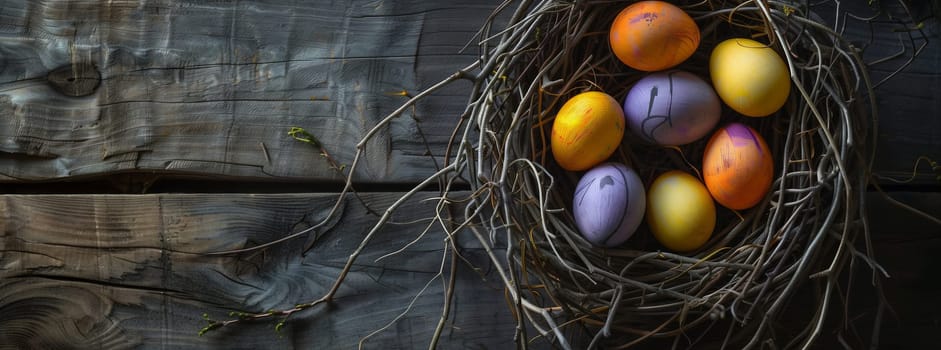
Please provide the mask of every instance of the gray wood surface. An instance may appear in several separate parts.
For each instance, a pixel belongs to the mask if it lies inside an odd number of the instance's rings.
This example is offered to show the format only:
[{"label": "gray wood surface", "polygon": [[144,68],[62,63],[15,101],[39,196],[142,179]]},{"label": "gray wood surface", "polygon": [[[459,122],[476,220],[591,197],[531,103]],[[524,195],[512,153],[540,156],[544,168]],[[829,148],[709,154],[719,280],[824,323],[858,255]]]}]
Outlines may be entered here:
[{"label": "gray wood surface", "polygon": [[[907,15],[897,1],[874,2],[852,1],[840,3],[844,9],[864,19],[882,14],[878,20],[867,22],[849,17],[845,18],[846,38],[864,50],[864,59],[869,65],[869,73],[874,83],[885,82],[875,88],[879,111],[877,154],[873,166],[878,175],[898,179],[912,179],[910,185],[941,184],[941,169],[933,170],[927,161],[922,160],[918,167],[918,174],[912,178],[913,172],[920,156],[941,163],[941,98],[941,42],[941,22],[937,16],[941,7],[936,1],[911,1],[905,2],[914,15]],[[895,183],[881,178],[880,183]]]},{"label": "gray wood surface", "polygon": [[[209,256],[201,253],[249,246],[272,240],[320,220],[336,196],[331,194],[207,195],[167,194],[159,195],[0,195],[0,220],[3,224],[0,250],[0,349],[104,348],[177,348],[276,349],[355,348],[359,339],[392,321],[437,272],[443,250],[443,233],[436,228],[401,254],[376,262],[377,258],[400,248],[417,237],[426,222],[407,223],[424,218],[434,209],[429,202],[410,201],[366,250],[334,304],[293,316],[279,335],[274,330],[275,321],[248,323],[198,336],[203,313],[220,320],[231,311],[259,311],[290,306],[318,298],[327,290],[351,251],[376,219],[358,201],[349,201],[341,219],[320,232],[315,247],[302,258],[303,238],[252,254]],[[941,310],[941,285],[932,280],[941,243],[937,225],[912,215],[874,193],[868,196],[876,254],[891,276],[885,283],[888,300],[895,312],[885,317],[883,343],[888,349],[941,342],[935,329]],[[461,253],[489,279],[483,280],[466,265],[460,265],[454,307],[441,341],[443,348],[510,348],[515,324],[490,266],[479,246],[463,238]],[[426,348],[440,313],[444,285],[436,280],[405,317],[367,342],[367,349]],[[941,193],[894,192],[895,197],[933,215],[941,216]],[[874,297],[862,288],[853,310],[857,327],[875,316]],[[380,212],[401,194],[397,193],[370,193],[362,196],[371,208]],[[837,345],[835,336],[829,333],[821,338],[821,343]]]},{"label": "gray wood surface", "polygon": [[[291,139],[286,133],[294,126],[307,128],[342,165],[351,163],[355,144],[377,121],[406,100],[399,92],[415,93],[459,69],[476,58],[475,48],[460,52],[498,2],[492,1],[301,1],[285,0],[147,1],[2,0],[0,8],[0,116],[0,182],[69,179],[131,171],[280,180],[338,180],[338,176],[314,147]],[[898,77],[878,88],[881,116],[877,173],[899,179],[910,176],[919,155],[941,161],[941,101],[939,33],[938,20],[927,19],[922,33],[899,32],[897,22],[876,26],[872,44],[869,26],[850,18],[846,36],[865,47],[870,63],[903,50],[900,56],[872,66],[877,81],[904,64],[916,46],[934,40]],[[431,173],[444,152],[448,136],[464,107],[469,83],[460,82],[427,99],[379,133],[355,177],[362,182],[412,183]],[[853,11],[860,15],[872,14],[863,2],[853,3]],[[931,183],[932,177],[922,163],[920,183]]]},{"label": "gray wood surface", "polygon": [[[877,260],[891,276],[883,284],[889,307],[885,312],[880,335],[880,349],[923,349],[934,348],[941,343],[941,334],[938,330],[941,319],[941,282],[934,277],[941,265],[941,226],[901,208],[877,193],[871,193],[867,199],[874,249]],[[892,199],[910,206],[941,219],[941,192],[902,192],[889,193]],[[853,308],[861,318],[857,324],[871,320],[875,313],[876,297],[857,299]],[[864,272],[857,283],[863,296],[871,293],[868,277]],[[872,333],[862,333],[861,337],[870,338]],[[836,343],[832,348],[838,348]]]},{"label": "gray wood surface", "polygon": [[[407,203],[365,251],[332,305],[294,315],[280,334],[273,331],[276,321],[249,323],[198,336],[204,312],[216,319],[227,319],[230,311],[260,311],[282,308],[319,298],[330,286],[349,255],[377,217],[369,213],[359,201],[351,201],[344,207],[342,219],[320,232],[315,248],[301,258],[305,237],[257,253],[232,256],[208,256],[201,253],[244,247],[272,240],[321,220],[337,196],[332,194],[226,195],[86,195],[0,196],[0,337],[1,349],[128,348],[158,349],[162,348],[289,349],[355,348],[359,339],[393,320],[439,269],[445,238],[438,227],[401,253],[376,262],[379,257],[399,249],[416,238],[428,222],[409,222],[424,219],[433,212],[433,203],[419,201],[433,195],[428,194]],[[514,325],[499,283],[493,278],[485,281],[464,264],[460,265],[453,312],[441,339],[443,348],[491,348],[512,343]],[[408,349],[427,346],[438,320],[444,296],[442,280],[433,281],[405,317],[365,343],[369,349]],[[488,261],[478,246],[464,241],[462,255],[491,278]],[[365,202],[375,211],[385,210],[401,193],[362,194]]]},{"label": "gray wood surface", "polygon": [[[496,3],[482,0],[442,3],[431,1],[300,1],[287,0],[145,1],[3,0],[0,4],[0,138],[0,181],[43,180],[134,170],[285,179],[337,179],[336,174],[314,148],[286,135],[294,125],[309,130],[341,164],[350,164],[358,140],[383,117],[407,100],[400,92],[413,94],[456,71],[477,57],[475,49],[460,53]],[[368,156],[356,176],[360,181],[413,182],[436,170],[431,156],[441,158],[452,127],[464,108],[467,83],[459,83],[431,97],[384,129],[367,146]],[[91,88],[96,66],[102,80],[95,91],[77,91]],[[71,72],[80,78],[70,84],[66,77]]]},{"label": "gray wood surface", "polygon": [[[352,147],[380,118],[406,100],[398,92],[417,92],[473,60],[477,52],[458,53],[499,1],[474,1],[112,0],[0,0],[0,192],[94,192],[98,189],[68,189],[72,182],[42,190],[49,180],[106,179],[130,194],[145,191],[158,175],[191,175],[204,182],[224,178],[238,181],[297,180],[305,190],[338,177],[314,147],[291,139],[286,133],[293,125],[308,129],[344,165],[352,160]],[[401,254],[376,262],[377,258],[412,241],[425,223],[407,223],[430,215],[430,204],[412,200],[367,250],[334,304],[295,315],[280,334],[274,331],[274,321],[251,323],[197,337],[204,313],[223,319],[231,311],[255,311],[285,307],[321,296],[375,217],[355,200],[349,201],[342,218],[320,233],[314,250],[301,257],[305,237],[253,254],[210,256],[203,253],[267,242],[317,222],[335,198],[334,194],[202,194],[124,195],[0,195],[0,349],[140,348],[147,349],[355,348],[359,339],[391,321],[436,273],[443,250],[442,231],[435,229]],[[884,287],[894,311],[886,314],[881,339],[884,348],[926,348],[940,343],[941,285],[932,277],[940,266],[941,229],[872,193],[868,198],[877,257],[891,275]],[[938,20],[928,18],[923,29],[931,42],[904,72],[877,89],[881,113],[876,172],[898,179],[908,178],[919,156],[941,162],[941,43]],[[380,132],[355,178],[377,192],[362,195],[371,208],[381,211],[400,195],[402,188],[432,172],[464,103],[468,83],[459,83],[436,94]],[[468,266],[460,265],[454,310],[442,338],[443,348],[510,348],[515,323],[481,248],[464,239],[462,254],[489,277],[484,281]],[[435,281],[404,318],[366,343],[368,349],[425,348],[438,319],[443,298],[442,282]],[[896,199],[941,217],[941,196],[935,176],[924,162],[915,181],[895,188]],[[880,31],[866,50],[869,62],[913,45],[892,29]],[[872,66],[877,81],[906,61],[906,55]],[[290,192],[299,189],[253,181],[254,186],[229,191]],[[862,325],[876,313],[871,299],[861,298],[855,321]],[[869,36],[868,27],[849,24],[849,35],[862,45]],[[167,192],[206,191],[197,184],[165,187]],[[839,345],[831,332],[820,338],[828,349]]]}]

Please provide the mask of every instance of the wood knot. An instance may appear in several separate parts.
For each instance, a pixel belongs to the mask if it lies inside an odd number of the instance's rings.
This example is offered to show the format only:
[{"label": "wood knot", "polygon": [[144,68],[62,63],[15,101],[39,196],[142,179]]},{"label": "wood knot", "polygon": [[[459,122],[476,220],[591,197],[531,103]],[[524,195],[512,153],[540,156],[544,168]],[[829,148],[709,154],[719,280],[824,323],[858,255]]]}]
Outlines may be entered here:
[{"label": "wood knot", "polygon": [[48,83],[57,91],[67,96],[74,97],[80,97],[89,95],[95,92],[101,83],[101,75],[96,66],[90,63],[71,63],[55,69],[48,73],[47,78]]}]

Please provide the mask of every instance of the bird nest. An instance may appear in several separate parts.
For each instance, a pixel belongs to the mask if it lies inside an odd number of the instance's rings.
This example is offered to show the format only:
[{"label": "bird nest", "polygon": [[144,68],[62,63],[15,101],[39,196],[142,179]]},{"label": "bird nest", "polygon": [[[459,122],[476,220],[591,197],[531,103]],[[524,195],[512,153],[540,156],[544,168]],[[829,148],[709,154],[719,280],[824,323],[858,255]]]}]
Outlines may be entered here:
[{"label": "bird nest", "polygon": [[[353,175],[369,141],[384,127],[441,88],[459,80],[472,80],[468,105],[453,131],[443,166],[385,210],[350,257],[332,287],[321,298],[285,309],[256,313],[239,313],[228,320],[209,319],[201,333],[244,321],[278,318],[280,327],[293,313],[331,302],[364,248],[403,203],[434,183],[441,191],[433,218],[447,233],[451,273],[441,317],[430,345],[435,348],[449,317],[457,264],[469,262],[460,258],[459,236],[469,235],[483,247],[505,289],[507,301],[517,321],[516,340],[521,348],[540,338],[562,348],[585,347],[623,348],[641,344],[679,348],[806,348],[813,344],[832,319],[847,318],[847,304],[854,269],[864,266],[872,271],[872,284],[878,287],[881,269],[872,258],[865,208],[865,197],[874,153],[876,110],[871,82],[859,50],[842,36],[840,15],[836,25],[825,24],[806,2],[758,0],[744,1],[706,0],[678,5],[695,20],[701,34],[699,48],[679,68],[708,78],[709,52],[727,38],[754,38],[774,50],[786,63],[792,91],[782,109],[768,117],[747,118],[726,109],[719,123],[745,123],[762,134],[775,161],[771,189],[757,205],[740,211],[718,207],[716,228],[704,245],[691,252],[676,253],[662,247],[643,224],[625,244],[605,249],[591,244],[578,232],[571,204],[580,173],[564,170],[555,163],[550,148],[552,122],[564,101],[584,91],[603,91],[620,100],[645,73],[627,67],[612,54],[607,33],[617,14],[631,2],[619,1],[524,0],[503,2],[486,21],[478,35],[480,60],[415,95],[380,122],[361,139],[347,173],[345,188],[327,218],[313,227],[261,245],[222,253],[227,254],[254,251],[316,231],[337,217],[353,186]],[[646,185],[669,169],[699,175],[705,140],[677,147],[656,146],[626,135],[611,160],[632,166]],[[800,293],[805,301],[800,312],[785,312]],[[779,327],[784,316],[792,327]],[[877,316],[872,332],[879,333]]]},{"label": "bird nest", "polygon": [[[846,268],[863,263],[878,271],[869,249],[864,202],[873,153],[875,106],[870,82],[858,49],[808,9],[807,4],[776,1],[705,1],[680,5],[701,27],[701,45],[679,68],[708,77],[709,52],[718,42],[735,37],[754,38],[769,45],[786,61],[793,89],[783,109],[766,118],[747,118],[725,110],[720,123],[735,121],[748,124],[765,136],[775,160],[771,190],[757,206],[739,211],[719,208],[716,230],[702,248],[681,255],[662,248],[643,224],[627,243],[613,248],[598,248],[580,236],[571,212],[572,197],[579,174],[557,167],[549,150],[551,124],[561,105],[572,96],[588,90],[602,90],[621,100],[634,82],[646,74],[623,65],[610,50],[607,33],[615,16],[629,3],[622,1],[523,1],[514,12],[491,17],[481,32],[482,54],[469,105],[455,133],[452,156],[477,195],[470,204],[462,203],[473,222],[472,227],[488,244],[505,249],[501,273],[514,314],[520,322],[520,336],[545,337],[564,348],[576,343],[574,334],[587,334],[589,346],[628,347],[658,337],[681,347],[708,343],[736,348],[807,346],[822,332],[831,305],[845,293]],[[705,140],[678,147],[653,146],[626,135],[611,160],[633,166],[647,185],[659,174],[674,168],[699,175]],[[792,323],[807,327],[790,333],[775,334],[775,326],[801,285],[816,282],[816,308],[792,316]]]}]

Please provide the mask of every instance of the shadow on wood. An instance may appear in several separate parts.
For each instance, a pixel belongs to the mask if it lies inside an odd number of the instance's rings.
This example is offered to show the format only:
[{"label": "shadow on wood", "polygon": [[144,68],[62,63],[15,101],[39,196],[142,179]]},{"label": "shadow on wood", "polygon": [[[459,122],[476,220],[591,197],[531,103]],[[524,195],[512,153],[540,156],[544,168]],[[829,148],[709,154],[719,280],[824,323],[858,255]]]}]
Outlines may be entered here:
[{"label": "shadow on wood", "polygon": [[[203,253],[256,245],[307,227],[321,220],[337,196],[332,194],[301,194],[297,195],[160,195],[126,196],[92,195],[0,196],[3,230],[0,253],[0,343],[17,348],[120,347],[141,345],[145,348],[352,348],[363,337],[393,321],[427,283],[429,287],[402,319],[366,342],[367,348],[410,348],[427,346],[441,313],[444,280],[438,275],[444,255],[444,236],[436,225],[412,246],[405,246],[424,230],[435,206],[418,200],[409,201],[360,258],[333,304],[300,313],[289,320],[280,334],[273,329],[277,320],[240,324],[198,337],[203,312],[216,319],[226,319],[231,311],[261,312],[319,298],[331,285],[348,256],[377,218],[351,197],[340,220],[318,234],[316,246],[301,258],[302,238],[263,250],[234,256],[208,256]],[[442,338],[442,347],[487,348],[511,343],[514,329],[500,283],[484,280],[460,261],[454,308]],[[480,248],[466,243],[461,253],[486,275],[490,264]],[[372,210],[383,211],[400,193],[361,195]],[[377,261],[381,256],[405,247],[402,253]]]},{"label": "shadow on wood", "polygon": [[[315,149],[286,135],[292,126],[302,127],[314,133],[341,164],[350,164],[359,138],[412,94],[449,75],[476,58],[474,50],[460,52],[492,9],[492,2],[474,1],[457,6],[424,1],[347,1],[335,2],[259,1],[172,1],[168,2],[110,1],[45,1],[5,0],[0,21],[0,115],[0,181],[46,180],[130,170],[271,178],[330,180],[338,177]],[[434,171],[434,157],[440,162],[451,130],[464,108],[468,83],[460,83],[434,95],[380,131],[377,138],[366,145],[367,157],[356,175],[361,182],[418,181]],[[102,80],[91,89],[92,77]]]}]

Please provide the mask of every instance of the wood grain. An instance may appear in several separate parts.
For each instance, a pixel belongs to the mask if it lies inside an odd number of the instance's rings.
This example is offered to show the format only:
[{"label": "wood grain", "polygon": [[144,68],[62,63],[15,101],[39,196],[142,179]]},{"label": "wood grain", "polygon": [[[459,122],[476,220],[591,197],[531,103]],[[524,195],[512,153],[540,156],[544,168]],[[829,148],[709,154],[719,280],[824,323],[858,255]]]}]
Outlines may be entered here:
[{"label": "wood grain", "polygon": [[[293,192],[300,187],[277,187],[266,180],[302,182],[306,192],[331,189],[305,186],[339,179],[315,147],[288,138],[287,131],[295,125],[313,132],[341,164],[349,164],[357,140],[409,94],[428,86],[474,59],[475,51],[459,52],[497,3],[482,0],[458,1],[124,0],[4,0],[0,2],[0,182],[5,186],[45,186],[45,181],[105,178],[126,187],[116,192],[144,192],[160,175],[193,176],[203,182],[226,178],[256,185],[241,192]],[[140,195],[0,195],[0,349],[158,349],[355,348],[360,338],[390,322],[437,272],[443,250],[442,232],[436,228],[401,254],[380,261],[376,259],[407,244],[420,233],[433,208],[421,201],[410,201],[363,255],[334,304],[293,316],[279,335],[271,322],[258,322],[199,336],[203,313],[222,319],[231,311],[255,311],[286,307],[321,296],[376,216],[354,199],[343,210],[343,218],[318,233],[314,250],[301,256],[306,237],[251,254],[211,256],[204,253],[265,243],[320,221],[335,198],[335,194],[200,194]],[[893,312],[886,312],[880,344],[887,348],[926,348],[940,343],[941,287],[933,276],[940,267],[941,227],[902,211],[874,192],[868,197],[876,255],[892,277],[884,282]],[[930,42],[903,72],[877,89],[881,115],[876,171],[885,176],[906,179],[920,155],[941,162],[941,74],[941,31],[937,19],[926,18],[913,43]],[[380,212],[401,194],[402,187],[431,173],[442,156],[450,129],[464,107],[468,83],[462,82],[439,92],[380,132],[355,178],[377,192],[362,196],[370,208]],[[466,265],[460,265],[453,314],[442,339],[444,348],[511,348],[514,322],[480,247],[462,240],[462,254],[485,273],[486,282]],[[408,349],[425,347],[438,320],[443,294],[441,281],[435,281],[404,318],[366,343],[367,348]],[[936,189],[938,182],[923,163],[920,175],[891,195],[930,214],[941,216],[941,192],[905,192],[920,188]],[[865,55],[870,62],[913,45],[893,23],[882,24]],[[865,325],[876,313],[873,296],[862,293],[853,317],[863,331],[853,344],[868,345]],[[878,81],[906,62],[905,55],[872,66]],[[848,23],[848,37],[862,45],[870,38],[869,27]],[[826,349],[840,346],[832,331],[820,338]],[[207,191],[198,183],[166,190]],[[98,189],[59,189],[50,192],[89,193]],[[864,2],[852,3],[858,15],[866,15]],[[212,191],[229,191],[223,183]]]},{"label": "wood grain", "polygon": [[[338,175],[314,147],[291,139],[286,132],[296,125],[312,132],[341,165],[351,163],[356,142],[384,116],[406,100],[401,92],[414,93],[449,75],[477,57],[474,48],[461,52],[496,4],[482,0],[454,2],[352,0],[336,2],[301,2],[285,0],[149,1],[4,0],[0,17],[0,116],[0,167],[0,181],[11,182],[69,179],[133,172],[305,181],[338,180]],[[917,44],[929,43],[902,73],[876,89],[881,115],[876,173],[899,180],[909,177],[919,156],[941,162],[941,119],[930,117],[941,114],[941,82],[935,68],[941,64],[941,26],[935,18],[925,18],[923,32],[899,32],[900,23],[878,23],[873,27],[851,18],[846,29],[847,38],[865,48],[866,60],[871,63],[901,51],[901,56],[871,65],[873,78],[878,81],[906,63]],[[426,100],[382,130],[376,140],[367,144],[367,155],[355,178],[363,183],[412,183],[433,172],[445,151],[448,136],[465,105],[469,83],[460,82]],[[939,184],[923,162],[916,184]],[[863,3],[846,4],[857,16],[871,15],[874,11]]]},{"label": "wood grain", "polygon": [[[293,316],[279,335],[273,329],[275,321],[243,324],[198,337],[203,312],[219,320],[232,311],[261,311],[316,299],[329,288],[343,263],[377,217],[354,199],[344,207],[342,218],[318,232],[317,244],[305,257],[300,254],[306,237],[255,253],[232,256],[208,256],[207,252],[257,245],[320,222],[335,198],[333,194],[167,194],[155,195],[3,195],[0,204],[0,348],[206,348],[352,348],[364,336],[393,320],[439,269],[444,235],[436,228],[400,254],[376,262],[379,257],[401,248],[417,237],[428,222],[411,222],[431,216],[432,203],[410,200],[366,250],[333,304]],[[885,314],[883,345],[895,347],[939,341],[933,329],[941,316],[940,286],[931,276],[941,265],[933,252],[941,249],[941,227],[904,211],[875,193],[868,196],[876,255],[891,276],[885,283],[888,300],[896,314]],[[442,339],[444,348],[505,348],[512,343],[514,323],[503,298],[503,292],[479,246],[463,239],[461,253],[488,277],[486,281],[464,264],[459,265],[454,311]],[[425,348],[440,315],[443,285],[436,280],[402,320],[367,342],[367,348]],[[863,328],[875,315],[875,300],[865,272],[859,274],[853,309],[854,325]],[[941,193],[896,193],[897,198],[933,215],[941,216]],[[370,208],[381,213],[400,193],[369,193],[362,196]],[[833,332],[822,335],[821,344],[839,345]],[[788,311],[802,315],[800,299]]]},{"label": "wood grain", "polygon": [[[428,221],[413,222],[432,216],[434,205],[419,200],[435,195],[430,192],[406,204],[364,253],[332,305],[295,315],[279,335],[273,328],[276,321],[252,323],[197,336],[204,324],[202,313],[224,320],[230,311],[264,311],[318,298],[329,288],[346,259],[376,219],[359,201],[349,201],[340,220],[319,231],[316,246],[305,256],[300,256],[305,237],[255,253],[235,256],[209,256],[202,253],[255,245],[281,237],[321,220],[337,196],[330,194],[265,195],[45,195],[0,197],[0,220],[3,232],[0,249],[0,348],[35,349],[64,348],[292,348],[353,348],[362,337],[392,321],[439,270],[444,244],[443,233],[436,227],[402,253],[376,262],[379,257],[401,248],[418,237]],[[453,314],[441,340],[445,348],[487,348],[512,342],[513,323],[500,289],[479,246],[463,244],[462,254],[492,279],[486,282],[466,265],[460,265]],[[443,281],[430,282],[429,288],[403,319],[368,341],[367,348],[425,348],[438,321],[443,300]],[[362,195],[369,208],[382,212],[400,193]]]},{"label": "wood grain", "polygon": [[[48,180],[131,170],[304,180],[335,180],[338,176],[314,147],[291,139],[286,133],[295,125],[311,131],[340,164],[350,164],[358,140],[407,97],[451,74],[477,57],[474,50],[460,53],[495,4],[481,0],[456,5],[424,1],[377,1],[301,2],[285,0],[153,1],[5,0],[0,15],[0,115],[0,181]],[[442,157],[450,131],[464,107],[467,83],[442,90],[381,130],[378,137],[367,145],[368,154],[356,177],[362,182],[413,182],[434,171],[435,158]],[[100,86],[92,88],[85,84],[100,71]],[[82,72],[70,83],[62,72]]]},{"label": "wood grain", "polygon": [[[923,161],[919,164],[917,175],[913,177],[914,170],[919,157],[941,162],[941,120],[941,98],[941,76],[938,69],[941,65],[941,19],[932,15],[932,1],[906,1],[912,14],[907,14],[899,4],[903,1],[869,2],[857,1],[841,3],[842,9],[856,15],[845,18],[845,38],[863,50],[863,59],[869,66],[869,72],[874,84],[885,81],[874,90],[879,111],[876,159],[873,168],[878,175],[898,180],[912,179],[909,185],[941,185],[941,172],[932,169],[928,163]],[[874,21],[864,21],[858,18],[868,18],[879,15]],[[880,179],[880,183],[893,184],[892,180]]]}]

